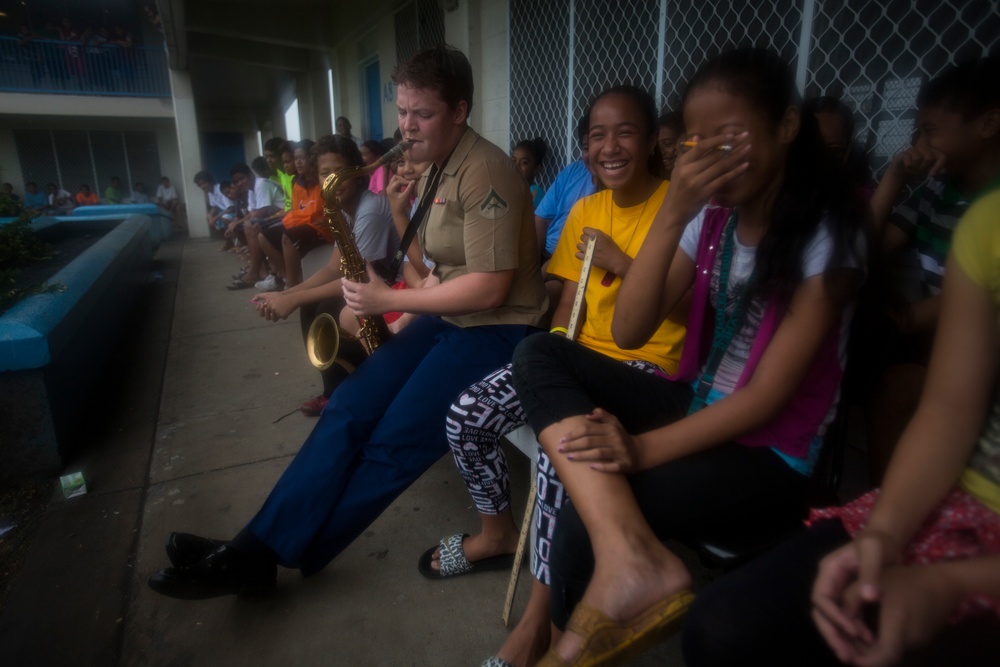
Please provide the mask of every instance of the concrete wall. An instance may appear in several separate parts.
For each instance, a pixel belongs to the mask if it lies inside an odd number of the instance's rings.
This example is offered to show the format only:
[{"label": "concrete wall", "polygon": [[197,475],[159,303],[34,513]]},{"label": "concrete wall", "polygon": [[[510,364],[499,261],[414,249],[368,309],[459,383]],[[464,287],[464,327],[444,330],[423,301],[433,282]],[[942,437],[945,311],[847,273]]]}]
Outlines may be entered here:
[{"label": "concrete wall", "polygon": [[343,44],[334,51],[334,100],[335,112],[337,116],[345,116],[351,121],[353,134],[363,136],[358,132],[363,132],[363,111],[360,94],[360,88],[359,69],[361,60],[358,56],[358,40],[353,40]]},{"label": "concrete wall", "polygon": [[56,95],[9,93],[0,93],[0,108],[3,114],[13,114],[34,115],[43,111],[44,115],[78,117],[85,116],[89,117],[160,118],[174,118],[174,110],[172,100],[165,98],[138,98],[74,95]]},{"label": "concrete wall", "polygon": [[[473,69],[475,84],[474,102],[469,124],[485,137],[505,150],[509,150],[508,0],[459,0],[457,8],[444,14],[446,41],[461,50],[468,56]],[[387,12],[370,30],[342,42],[330,54],[334,64],[334,77],[336,114],[348,116],[354,127],[354,133],[367,138],[362,129],[366,123],[360,78],[361,64],[374,55],[379,58],[382,84],[382,119],[384,136],[390,136],[397,126],[395,88],[391,84],[391,76],[396,60],[394,15]]]},{"label": "concrete wall", "polygon": [[478,38],[480,42],[477,49],[482,66],[478,69],[477,88],[479,92],[476,99],[480,112],[476,127],[483,136],[506,151],[510,149],[509,92],[509,14],[507,0],[480,0]]},{"label": "concrete wall", "polygon": [[208,237],[209,230],[205,221],[207,211],[205,198],[202,192],[193,182],[194,175],[202,169],[201,143],[194,97],[189,73],[170,69],[170,75],[175,111],[175,128],[178,162],[169,172],[161,157],[161,165],[177,191],[187,211],[187,226],[190,237]]},{"label": "concrete wall", "polygon": [[384,137],[391,137],[398,128],[395,87],[391,82],[391,77],[396,64],[397,57],[395,39],[394,18],[392,14],[387,14],[380,22],[378,28],[378,49],[380,61],[380,69],[383,131]]},{"label": "concrete wall", "polygon": [[[23,197],[24,193],[24,179],[17,153],[12,128],[5,125],[2,117],[0,117],[0,182],[10,182],[13,186],[14,192]],[[45,183],[38,186],[44,189]]]}]

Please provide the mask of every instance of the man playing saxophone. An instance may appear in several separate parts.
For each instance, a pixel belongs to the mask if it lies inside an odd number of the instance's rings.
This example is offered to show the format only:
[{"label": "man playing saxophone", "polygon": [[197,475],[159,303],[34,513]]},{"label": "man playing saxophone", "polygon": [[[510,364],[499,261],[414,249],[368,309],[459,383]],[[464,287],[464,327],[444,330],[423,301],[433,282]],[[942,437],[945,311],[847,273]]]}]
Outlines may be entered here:
[{"label": "man playing saxophone", "polygon": [[233,540],[224,542],[173,532],[166,542],[172,567],[154,573],[148,582],[155,591],[177,598],[192,599],[274,590],[277,565],[301,569],[306,576],[318,571],[351,543],[399,494],[448,450],[444,429],[446,412],[455,395],[487,372],[508,362],[517,343],[541,324],[547,305],[539,269],[530,194],[526,184],[505,152],[481,138],[466,124],[474,93],[471,66],[462,52],[442,45],[419,53],[395,70],[399,124],[405,140],[414,142],[409,157],[434,163],[422,180],[419,197],[430,203],[426,221],[418,233],[420,249],[434,264],[440,284],[412,290],[392,290],[380,280],[342,282],[346,301],[357,315],[372,316],[395,310],[420,314],[412,324],[383,344],[335,390],[315,428],[257,513]]}]

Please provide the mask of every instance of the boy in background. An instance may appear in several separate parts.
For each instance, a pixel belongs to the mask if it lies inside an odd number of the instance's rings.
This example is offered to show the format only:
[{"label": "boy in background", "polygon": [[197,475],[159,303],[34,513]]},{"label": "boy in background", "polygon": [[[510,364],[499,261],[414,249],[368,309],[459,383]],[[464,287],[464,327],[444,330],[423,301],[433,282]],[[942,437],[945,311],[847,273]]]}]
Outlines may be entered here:
[{"label": "boy in background", "polygon": [[120,181],[118,177],[112,177],[109,185],[106,189],[104,195],[104,200],[106,204],[113,205],[123,204],[123,198]]},{"label": "boy in background", "polygon": [[[922,388],[939,312],[945,262],[957,222],[975,199],[1000,184],[1000,58],[992,57],[959,65],[923,85],[918,95],[917,136],[913,146],[894,158],[871,199],[873,227],[873,273],[877,276],[904,251],[909,254],[909,280],[897,280],[878,301],[869,326],[871,334],[860,338],[877,341],[881,348],[862,351],[862,370],[874,390],[866,401],[867,437],[871,484],[879,485],[896,441],[915,410]],[[904,203],[892,208],[909,181],[916,178],[927,178]]]},{"label": "boy in background", "polygon": [[273,137],[264,143],[264,157],[271,172],[268,178],[277,184],[281,189],[284,196],[285,205],[284,212],[290,211],[293,196],[292,183],[295,172],[293,150],[289,143],[280,137]]}]

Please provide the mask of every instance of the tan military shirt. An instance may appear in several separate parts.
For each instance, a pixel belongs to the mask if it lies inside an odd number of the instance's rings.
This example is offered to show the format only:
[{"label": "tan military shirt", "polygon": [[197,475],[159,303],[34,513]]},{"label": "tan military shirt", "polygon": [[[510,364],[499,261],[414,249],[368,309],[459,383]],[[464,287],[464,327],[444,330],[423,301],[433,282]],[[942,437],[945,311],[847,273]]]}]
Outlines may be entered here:
[{"label": "tan military shirt", "polygon": [[[468,127],[447,163],[425,224],[420,228],[420,243],[424,254],[436,263],[435,272],[443,282],[471,272],[515,271],[512,284],[502,305],[494,309],[458,316],[445,316],[444,320],[462,327],[503,324],[539,325],[547,309],[547,298],[541,277],[531,196],[527,185],[510,158],[499,148],[481,137]],[[421,184],[421,193],[425,188],[429,169]]]}]

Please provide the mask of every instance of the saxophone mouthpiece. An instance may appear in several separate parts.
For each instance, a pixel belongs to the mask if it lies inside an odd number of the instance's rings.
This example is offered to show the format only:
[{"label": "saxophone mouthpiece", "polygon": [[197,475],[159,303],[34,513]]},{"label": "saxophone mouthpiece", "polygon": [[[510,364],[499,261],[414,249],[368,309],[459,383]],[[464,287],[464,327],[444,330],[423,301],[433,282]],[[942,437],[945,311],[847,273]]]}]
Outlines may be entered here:
[{"label": "saxophone mouthpiece", "polygon": [[402,160],[404,152],[411,148],[414,143],[413,141],[402,141],[386,154],[388,160],[395,161]]}]

